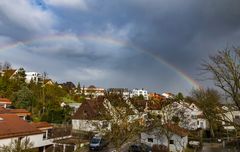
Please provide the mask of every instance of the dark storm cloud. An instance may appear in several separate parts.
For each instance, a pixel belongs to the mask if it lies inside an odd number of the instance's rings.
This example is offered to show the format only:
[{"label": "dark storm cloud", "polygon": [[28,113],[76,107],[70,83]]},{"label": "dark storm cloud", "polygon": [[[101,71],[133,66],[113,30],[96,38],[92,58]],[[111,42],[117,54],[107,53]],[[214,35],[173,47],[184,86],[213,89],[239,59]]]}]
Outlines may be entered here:
[{"label": "dark storm cloud", "polygon": [[[191,87],[188,83],[181,78],[175,71],[157,61],[152,55],[159,56],[171,64],[182,70],[195,79],[197,79],[198,68],[202,60],[219,49],[224,48],[228,45],[240,45],[240,12],[239,8],[240,4],[240,0],[203,0],[199,1],[187,0],[114,0],[109,1],[105,0],[93,0],[89,1],[85,0],[74,0],[70,2],[65,0],[34,0],[34,4],[26,1],[13,3],[6,1],[0,2],[0,41],[4,42],[8,40],[21,40],[42,35],[63,34],[72,34],[73,40],[65,39],[64,42],[58,40],[46,43],[34,44],[25,47],[22,51],[30,58],[37,59],[50,65],[52,76],[58,80],[63,80],[82,81],[87,84],[94,83],[107,87],[121,86],[131,87],[146,87],[152,90],[171,91],[176,92],[180,91],[187,92]],[[92,41],[83,41],[77,38],[78,35],[90,35],[97,36],[101,38],[108,37],[126,42],[138,47],[138,49],[122,45],[120,46],[102,41],[98,42]],[[31,65],[25,61],[24,64],[30,69],[38,68],[42,70],[41,65],[36,59],[36,65]],[[3,58],[15,61],[10,53],[5,53]],[[19,58],[16,65],[21,65],[23,59]],[[17,5],[21,5],[25,9],[20,9]]]},{"label": "dark storm cloud", "polygon": [[[211,50],[218,49],[219,45],[219,39],[223,41],[221,46],[227,45],[226,42],[232,43],[231,35],[239,29],[240,20],[238,19],[240,16],[238,7],[240,6],[240,2],[237,0],[227,1],[229,0],[217,1],[198,1],[184,0],[158,1],[154,0],[152,1],[140,0],[126,1],[100,1],[88,2],[89,11],[82,12],[70,11],[72,13],[64,13],[64,18],[70,18],[70,20],[66,19],[66,24],[70,23],[69,27],[64,25],[64,27],[72,28],[73,31],[81,33],[88,32],[98,33],[100,31],[104,30],[106,23],[111,23],[117,28],[121,28],[127,24],[131,24],[134,26],[128,34],[130,40],[136,45],[161,56],[170,62],[177,65],[182,64],[181,68],[189,68],[188,65],[200,61],[199,56],[205,55]],[[212,44],[210,49],[208,43]],[[207,47],[203,46],[207,43]]]}]

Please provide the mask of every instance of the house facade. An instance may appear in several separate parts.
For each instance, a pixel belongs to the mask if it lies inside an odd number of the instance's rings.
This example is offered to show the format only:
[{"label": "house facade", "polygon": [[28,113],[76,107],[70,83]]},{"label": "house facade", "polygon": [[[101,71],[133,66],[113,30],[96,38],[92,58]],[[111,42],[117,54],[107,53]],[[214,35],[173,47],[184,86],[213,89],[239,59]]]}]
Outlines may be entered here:
[{"label": "house facade", "polygon": [[222,125],[225,130],[235,130],[235,126],[233,125],[239,125],[240,123],[240,112],[237,107],[233,106],[222,106],[221,108],[223,112],[220,115],[220,116],[222,119]]},{"label": "house facade", "polygon": [[155,145],[159,146],[163,146],[168,147],[169,145],[169,151],[172,152],[183,152],[187,146],[188,140],[188,134],[187,130],[184,129],[175,124],[167,124],[162,126],[164,128],[154,129],[153,131],[141,133],[141,143],[143,143],[148,145],[152,147]]},{"label": "house facade", "polygon": [[133,89],[130,95],[131,98],[138,96],[143,96],[144,100],[148,100],[149,99],[148,95],[148,91],[144,89]]},{"label": "house facade", "polygon": [[73,131],[80,131],[93,132],[97,132],[102,129],[105,130],[105,129],[109,129],[111,128],[111,124],[109,120],[112,118],[108,112],[108,110],[104,105],[104,99],[102,98],[98,98],[96,99],[88,100],[84,101],[76,112],[73,116],[72,121],[72,127]]},{"label": "house facade", "polygon": [[181,101],[182,102],[174,102],[171,104],[167,106],[162,109],[162,114],[160,115],[163,115],[165,120],[172,120],[173,117],[176,116],[180,118],[180,122],[179,124],[180,126],[189,130],[195,130],[200,128],[205,130],[209,128],[208,121],[205,119],[203,114],[201,110],[193,103],[189,103]]},{"label": "house facade", "polygon": [[29,148],[37,149],[41,152],[45,152],[45,148],[48,146],[52,145],[52,140],[49,140],[44,137],[44,134],[40,129],[33,125],[19,118],[17,115],[13,114],[0,114],[0,149],[4,147],[5,146],[9,146],[15,142],[17,141],[22,143],[23,144],[27,143],[26,141],[30,141],[28,142],[29,146],[31,146]]},{"label": "house facade", "polygon": [[26,75],[25,79],[26,83],[30,83],[31,81],[35,83],[43,83],[43,78],[42,74],[41,74],[37,72],[27,72],[25,73]]},{"label": "house facade", "polygon": [[100,96],[104,96],[105,90],[105,89],[100,87],[96,87],[92,85],[89,85],[91,86],[84,88],[86,87],[81,88],[81,92],[85,94],[83,95],[94,97],[92,98],[96,98]]}]

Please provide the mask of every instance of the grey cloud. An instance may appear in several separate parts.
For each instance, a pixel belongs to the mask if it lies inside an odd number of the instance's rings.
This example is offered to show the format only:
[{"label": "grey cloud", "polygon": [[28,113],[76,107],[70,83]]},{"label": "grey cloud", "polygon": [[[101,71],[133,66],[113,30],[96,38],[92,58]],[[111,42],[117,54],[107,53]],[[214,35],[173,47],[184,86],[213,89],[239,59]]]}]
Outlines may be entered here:
[{"label": "grey cloud", "polygon": [[35,36],[41,34],[48,34],[56,32],[53,28],[56,23],[56,19],[54,15],[49,11],[40,9],[40,8],[32,4],[28,1],[22,0],[23,1],[14,0],[10,1],[6,0],[2,0],[0,3],[0,18],[1,22],[0,27],[0,34],[7,35],[13,38],[20,40],[22,40],[22,38],[30,38],[31,36]]},{"label": "grey cloud", "polygon": [[[90,35],[97,36],[103,39],[107,37],[127,42],[149,52],[148,53],[140,51],[127,45],[111,45],[103,41],[83,41],[77,38],[74,40],[44,42],[40,42],[20,48],[11,52],[0,52],[0,59],[13,61],[14,65],[21,65],[21,63],[29,69],[48,70],[52,77],[58,80],[63,80],[82,81],[86,84],[94,83],[108,87],[114,86],[129,87],[145,87],[151,90],[171,91],[175,92],[182,91],[186,93],[191,89],[191,85],[180,77],[175,71],[157,61],[152,55],[160,56],[166,61],[185,72],[192,77],[198,79],[198,68],[202,60],[207,58],[208,54],[213,54],[218,49],[224,48],[227,44],[232,45],[239,45],[240,35],[240,10],[239,12],[240,1],[236,0],[214,0],[210,1],[204,0],[200,1],[184,0],[120,0],[104,1],[93,0],[85,2],[87,9],[83,10],[64,8],[53,4],[45,3],[43,8],[39,9],[31,5],[24,5],[29,9],[25,9],[26,16],[17,13],[18,9],[9,16],[9,10],[13,11],[16,5],[7,5],[6,1],[0,3],[0,7],[6,6],[10,9],[1,9],[0,14],[0,44],[13,40],[21,40],[47,34],[57,34],[59,33],[77,35]],[[35,61],[34,65],[23,59],[27,58]],[[16,52],[22,52],[21,56],[17,57],[12,54]],[[29,19],[25,23],[18,20],[22,18],[24,22],[28,17]],[[26,13],[33,10],[33,15]],[[16,18],[17,14],[21,17]]]}]

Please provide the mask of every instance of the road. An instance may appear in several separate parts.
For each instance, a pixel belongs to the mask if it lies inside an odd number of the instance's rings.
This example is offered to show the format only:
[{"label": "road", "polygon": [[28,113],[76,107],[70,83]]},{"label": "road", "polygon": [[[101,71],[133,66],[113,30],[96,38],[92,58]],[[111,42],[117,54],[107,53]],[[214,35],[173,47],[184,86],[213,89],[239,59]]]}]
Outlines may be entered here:
[{"label": "road", "polygon": [[238,152],[240,151],[233,148],[232,149],[228,148],[223,148],[222,144],[220,143],[205,143],[204,142],[203,147],[199,152]]},{"label": "road", "polygon": [[[238,152],[240,151],[233,148],[231,149],[229,148],[223,148],[222,143],[204,143],[202,149],[197,152]],[[113,146],[109,145],[111,146],[106,147],[102,150],[100,151],[103,152],[110,152],[114,151],[114,150]],[[127,146],[126,146],[122,149],[121,150],[121,151],[126,152],[127,150]],[[88,151],[87,149],[86,152]]]}]

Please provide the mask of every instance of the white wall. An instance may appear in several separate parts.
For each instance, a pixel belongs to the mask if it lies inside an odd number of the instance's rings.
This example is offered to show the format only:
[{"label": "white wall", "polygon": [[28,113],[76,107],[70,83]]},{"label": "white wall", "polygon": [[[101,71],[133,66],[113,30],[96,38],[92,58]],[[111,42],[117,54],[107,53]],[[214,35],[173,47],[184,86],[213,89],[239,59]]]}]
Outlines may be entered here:
[{"label": "white wall", "polygon": [[240,111],[228,111],[230,112],[223,113],[221,116],[224,121],[222,121],[222,125],[226,125],[223,127],[228,130],[232,130],[236,128],[228,123],[229,122],[234,122],[234,118],[235,120],[237,116],[240,120]]},{"label": "white wall", "polygon": [[[86,132],[93,131],[99,131],[101,129],[105,129],[110,130],[111,128],[111,126],[109,122],[104,120],[103,121],[97,120],[84,120],[72,119],[72,128],[73,130],[88,131]],[[107,125],[106,127],[103,127],[103,124],[104,122],[108,124]]]},{"label": "white wall", "polygon": [[38,83],[40,78],[41,79],[42,79],[42,75],[36,72],[26,72],[26,81],[25,79],[26,83],[30,83],[31,80],[33,80],[33,82]]},{"label": "white wall", "polygon": [[[152,146],[156,144],[157,145],[163,145],[168,146],[168,140],[166,136],[165,135],[149,134],[145,133],[141,133],[141,143],[148,144],[146,145]],[[186,147],[188,142],[188,138],[187,136],[183,137],[181,137],[175,134],[173,134],[170,139],[174,141],[174,144],[170,144],[169,147],[170,151],[175,152],[183,152],[183,151]],[[147,139],[152,138],[153,140],[153,142],[151,142]]]},{"label": "white wall", "polygon": [[[33,145],[32,149],[33,148],[41,147],[45,146],[50,145],[52,144],[52,140],[51,139],[45,140],[43,140],[43,134],[37,134],[33,135],[25,136],[26,137],[22,138],[22,141],[26,140],[26,138],[30,139],[30,143],[34,144]],[[14,140],[18,140],[18,137],[11,137],[13,138],[0,139],[0,147],[4,146],[3,145],[7,146],[11,144],[11,142],[14,142]]]},{"label": "white wall", "polygon": [[147,90],[141,89],[133,89],[131,94],[130,95],[131,98],[135,96],[139,96],[142,95],[143,96],[145,100],[146,100],[150,99],[148,98],[148,94]]},{"label": "white wall", "polygon": [[[180,114],[183,113],[185,114],[179,116],[182,118],[180,118],[181,120],[179,125],[183,128],[191,130],[195,130],[199,128],[206,129],[210,126],[208,126],[208,121],[205,119],[200,117],[202,117],[202,112],[197,106],[193,104],[189,105],[190,104],[183,102],[179,102],[181,103],[174,102],[173,104],[166,107],[162,109],[162,115],[163,115],[165,120],[171,120],[173,116],[177,116],[179,112]],[[202,123],[202,127],[201,125]]]}]

